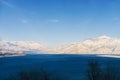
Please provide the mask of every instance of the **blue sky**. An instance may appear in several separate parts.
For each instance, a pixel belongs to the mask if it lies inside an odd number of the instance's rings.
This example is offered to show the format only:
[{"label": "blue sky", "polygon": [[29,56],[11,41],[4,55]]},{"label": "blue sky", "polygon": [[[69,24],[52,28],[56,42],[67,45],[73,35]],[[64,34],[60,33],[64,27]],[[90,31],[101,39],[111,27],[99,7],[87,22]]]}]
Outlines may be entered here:
[{"label": "blue sky", "polygon": [[105,35],[113,37],[120,37],[120,0],[0,0],[0,38],[4,40],[13,40],[38,41],[47,45],[54,45],[65,44],[82,40],[88,38],[95,37],[103,35]]}]

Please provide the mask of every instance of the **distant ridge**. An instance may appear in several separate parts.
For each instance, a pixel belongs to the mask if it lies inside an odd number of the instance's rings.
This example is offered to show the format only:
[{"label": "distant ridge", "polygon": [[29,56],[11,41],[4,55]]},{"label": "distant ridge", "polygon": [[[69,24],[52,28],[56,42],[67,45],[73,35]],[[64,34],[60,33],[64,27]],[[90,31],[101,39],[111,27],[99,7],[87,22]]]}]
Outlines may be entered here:
[{"label": "distant ridge", "polygon": [[42,43],[30,41],[2,41],[0,42],[1,44],[0,45],[2,53],[3,52],[10,52],[8,53],[15,52],[46,52],[44,51],[48,48],[46,46],[41,44]]},{"label": "distant ridge", "polygon": [[37,42],[23,41],[0,41],[1,44],[0,49],[1,47],[1,51],[6,52],[21,52],[19,51],[27,52],[42,53],[62,53],[66,54],[64,53],[71,54],[120,54],[120,39],[116,38],[112,38],[108,36],[102,36],[95,38],[87,39],[83,41],[78,42],[66,45],[63,45],[55,47],[48,47],[42,44]]},{"label": "distant ridge", "polygon": [[82,41],[67,45],[59,46],[55,48],[54,49],[55,52],[58,53],[71,53],[86,54],[120,54],[120,39],[108,37],[109,36],[99,36],[101,37],[93,38]]}]

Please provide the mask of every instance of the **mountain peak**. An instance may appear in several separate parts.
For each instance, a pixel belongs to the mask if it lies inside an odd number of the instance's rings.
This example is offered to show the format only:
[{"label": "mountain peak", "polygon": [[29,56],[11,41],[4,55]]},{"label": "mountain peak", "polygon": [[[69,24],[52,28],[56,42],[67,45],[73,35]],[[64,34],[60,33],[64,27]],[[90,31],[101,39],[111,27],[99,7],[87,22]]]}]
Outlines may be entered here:
[{"label": "mountain peak", "polygon": [[98,39],[111,39],[111,37],[105,35],[103,36],[98,37]]}]

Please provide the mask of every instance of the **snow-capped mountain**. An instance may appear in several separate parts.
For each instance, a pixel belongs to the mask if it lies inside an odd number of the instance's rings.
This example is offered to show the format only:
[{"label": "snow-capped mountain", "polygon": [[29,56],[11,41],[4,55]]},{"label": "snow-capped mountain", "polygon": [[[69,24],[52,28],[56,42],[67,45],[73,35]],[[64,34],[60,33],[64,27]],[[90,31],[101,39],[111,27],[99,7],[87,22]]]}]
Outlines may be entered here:
[{"label": "snow-capped mountain", "polygon": [[101,37],[89,39],[82,41],[66,45],[64,45],[56,47],[47,47],[38,42],[22,41],[0,41],[0,49],[4,52],[27,52],[42,53],[71,53],[75,54],[73,53],[84,54],[120,54],[120,39],[108,37],[109,36],[101,36]]},{"label": "snow-capped mountain", "polygon": [[90,53],[91,55],[92,53],[95,54],[120,54],[120,39],[115,38],[111,38],[107,36],[100,36],[102,37],[94,38],[82,41],[67,45],[59,46],[55,48],[54,49],[55,52],[58,53],[80,53],[85,54],[83,53],[88,54]]},{"label": "snow-capped mountain", "polygon": [[41,44],[41,43],[29,41],[0,41],[0,46],[2,51],[5,52],[28,52],[26,51],[33,52],[45,52],[46,49],[47,51],[47,47]]}]

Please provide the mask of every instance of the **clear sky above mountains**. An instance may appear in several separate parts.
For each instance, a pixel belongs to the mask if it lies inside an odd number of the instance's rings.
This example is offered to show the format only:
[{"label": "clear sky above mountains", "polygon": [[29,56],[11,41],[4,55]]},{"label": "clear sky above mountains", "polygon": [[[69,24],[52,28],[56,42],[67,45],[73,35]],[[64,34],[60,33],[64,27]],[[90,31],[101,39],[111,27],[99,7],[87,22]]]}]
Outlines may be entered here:
[{"label": "clear sky above mountains", "polygon": [[107,35],[113,37],[120,37],[120,0],[0,0],[0,38],[4,40],[19,40],[34,41],[38,41],[44,44],[51,45],[61,44],[78,41],[87,38],[99,36],[103,35]]}]

